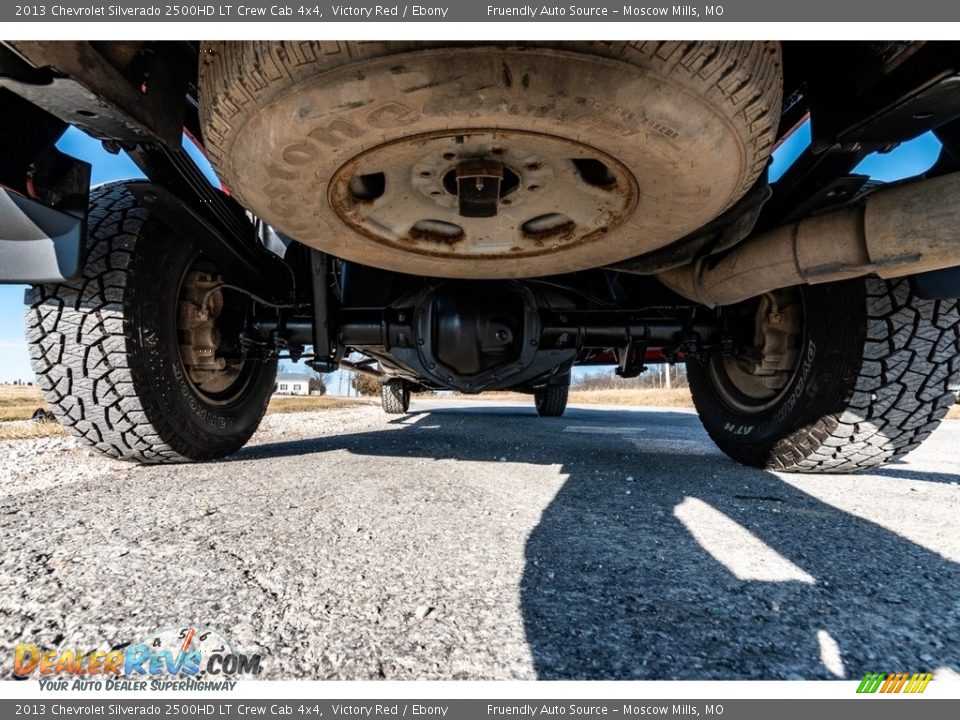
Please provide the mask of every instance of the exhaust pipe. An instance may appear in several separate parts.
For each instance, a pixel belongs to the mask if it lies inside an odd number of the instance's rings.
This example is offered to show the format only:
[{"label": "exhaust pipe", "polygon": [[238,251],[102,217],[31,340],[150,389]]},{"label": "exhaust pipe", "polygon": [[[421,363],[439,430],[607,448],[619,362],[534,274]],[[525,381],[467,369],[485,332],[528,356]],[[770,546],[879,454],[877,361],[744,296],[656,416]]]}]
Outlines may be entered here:
[{"label": "exhaust pipe", "polygon": [[948,175],[877,191],[869,196],[863,205],[808,218],[760,234],[718,257],[706,258],[695,263],[661,272],[656,276],[668,287],[682,296],[711,307],[732,304],[778,289],[800,284],[816,284],[875,274],[886,280],[960,265],[960,172]]},{"label": "exhaust pipe", "polygon": [[383,379],[387,376],[382,370],[371,368],[362,363],[355,363],[342,358],[339,362],[339,367],[342,369],[373,377],[379,380]]}]

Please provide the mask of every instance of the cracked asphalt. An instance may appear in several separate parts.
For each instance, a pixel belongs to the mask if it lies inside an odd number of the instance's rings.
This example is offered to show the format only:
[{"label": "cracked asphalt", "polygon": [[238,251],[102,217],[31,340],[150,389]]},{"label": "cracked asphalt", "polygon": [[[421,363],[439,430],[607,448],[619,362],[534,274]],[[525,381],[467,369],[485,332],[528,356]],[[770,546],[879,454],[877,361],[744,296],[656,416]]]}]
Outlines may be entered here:
[{"label": "cracked asphalt", "polygon": [[415,401],[410,416],[388,417],[373,405],[328,412],[268,416],[250,445],[227,462],[142,468],[102,458],[64,438],[0,442],[0,630],[5,658],[20,641],[47,647],[109,648],[143,638],[157,629],[194,623],[218,628],[242,651],[263,653],[263,679],[787,678],[855,678],[867,671],[930,671],[953,678],[960,669],[960,421],[946,421],[926,445],[901,462],[861,476],[782,475],[739,467],[715,449],[690,411],[575,406],[559,419],[538,419],[531,407],[503,402]]}]

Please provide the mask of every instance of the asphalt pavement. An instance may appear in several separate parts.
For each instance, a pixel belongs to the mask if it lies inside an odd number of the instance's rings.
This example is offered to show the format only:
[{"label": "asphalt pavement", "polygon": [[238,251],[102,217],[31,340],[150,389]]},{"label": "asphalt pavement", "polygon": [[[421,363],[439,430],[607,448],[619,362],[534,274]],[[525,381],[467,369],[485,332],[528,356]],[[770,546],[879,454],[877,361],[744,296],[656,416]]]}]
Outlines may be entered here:
[{"label": "asphalt pavement", "polygon": [[856,679],[866,672],[960,672],[960,421],[948,421],[908,459],[867,474],[818,476],[776,474],[738,466],[714,448],[691,411],[573,406],[562,419],[539,419],[531,406],[497,402],[415,401],[408,416],[385,416],[377,407],[269,416],[249,447],[223,463],[141,468],[99,457],[65,438],[0,442],[0,634],[5,658],[20,641],[47,647],[118,647],[163,628],[192,624],[216,627],[239,649],[263,654],[264,679],[620,679]]}]

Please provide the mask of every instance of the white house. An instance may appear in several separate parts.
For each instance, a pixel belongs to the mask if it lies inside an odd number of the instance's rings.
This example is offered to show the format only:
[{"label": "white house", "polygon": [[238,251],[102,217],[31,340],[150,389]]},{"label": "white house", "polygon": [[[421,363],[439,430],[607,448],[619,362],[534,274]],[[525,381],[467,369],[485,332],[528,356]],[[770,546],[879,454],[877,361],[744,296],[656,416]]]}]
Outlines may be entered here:
[{"label": "white house", "polygon": [[280,373],[277,377],[277,383],[274,395],[309,395],[309,382],[311,378],[310,374],[300,373]]}]

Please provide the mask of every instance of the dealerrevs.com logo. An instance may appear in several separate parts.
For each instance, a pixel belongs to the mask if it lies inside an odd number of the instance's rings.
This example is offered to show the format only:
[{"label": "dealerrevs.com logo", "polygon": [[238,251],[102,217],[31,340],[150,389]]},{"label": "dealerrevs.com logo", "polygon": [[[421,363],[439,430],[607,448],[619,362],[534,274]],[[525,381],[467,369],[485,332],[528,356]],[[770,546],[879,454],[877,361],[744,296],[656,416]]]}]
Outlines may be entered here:
[{"label": "dealerrevs.com logo", "polygon": [[39,680],[41,690],[232,690],[238,680],[261,673],[261,655],[236,652],[223,634],[211,628],[199,626],[184,626],[152,632],[142,640],[109,650],[60,649],[56,650],[42,649],[33,643],[16,645],[14,656],[14,674],[21,679],[34,678]]}]

